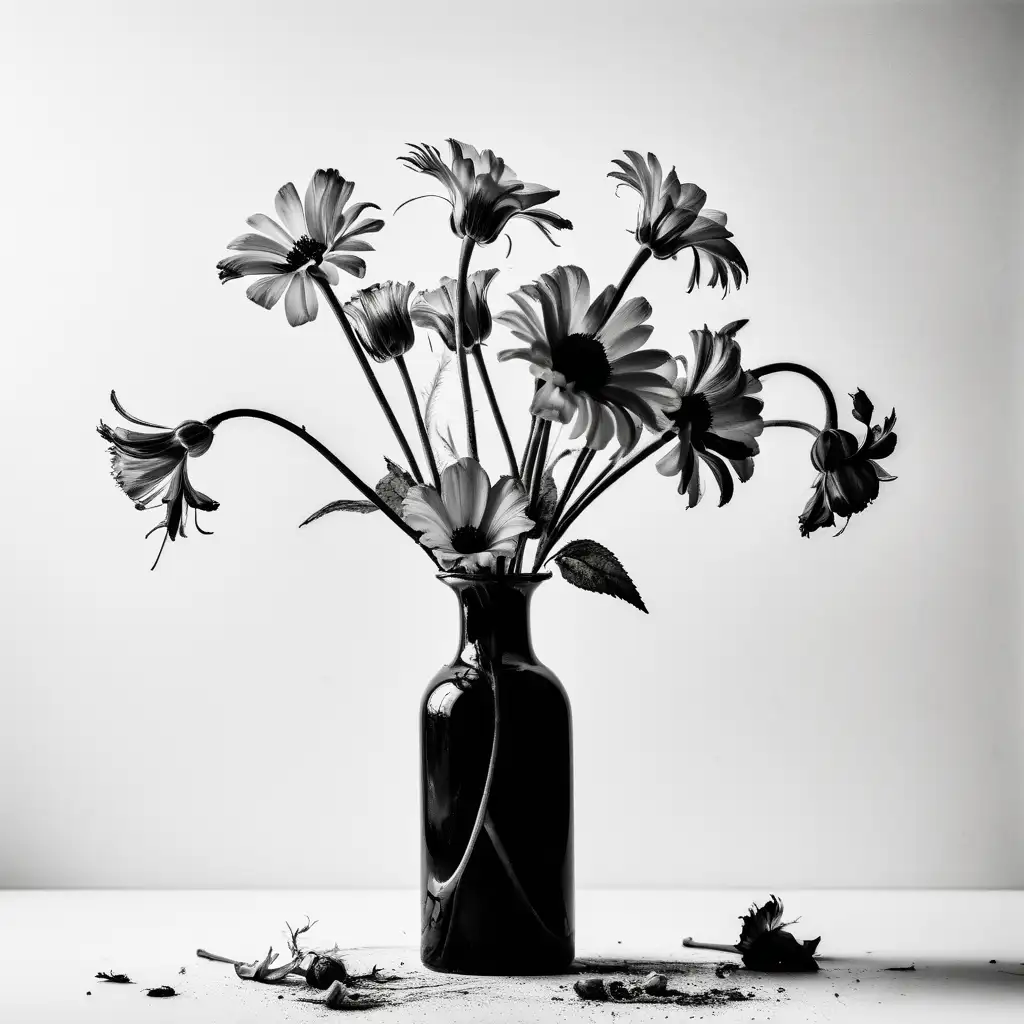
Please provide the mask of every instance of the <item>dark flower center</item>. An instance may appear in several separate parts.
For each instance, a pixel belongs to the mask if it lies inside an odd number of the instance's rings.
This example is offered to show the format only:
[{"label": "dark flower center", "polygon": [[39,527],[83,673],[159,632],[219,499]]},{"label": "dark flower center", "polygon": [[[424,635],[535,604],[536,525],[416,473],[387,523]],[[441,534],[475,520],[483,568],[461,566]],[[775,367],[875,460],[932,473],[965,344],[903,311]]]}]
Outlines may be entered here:
[{"label": "dark flower center", "polygon": [[691,437],[698,438],[709,431],[713,422],[713,415],[706,397],[700,392],[682,396],[680,408],[669,414],[680,429],[689,424],[691,428]]},{"label": "dark flower center", "polygon": [[312,261],[315,265],[319,266],[326,251],[327,247],[322,243],[313,239],[307,235],[303,235],[297,241],[286,257],[286,261],[289,267],[295,269],[302,267]]},{"label": "dark flower center", "polygon": [[451,537],[451,547],[460,554],[471,554],[483,551],[487,549],[486,535],[477,526],[463,525],[454,530]]},{"label": "dark flower center", "polygon": [[576,389],[592,396],[597,395],[609,381],[611,370],[605,349],[597,338],[588,334],[577,333],[551,342],[553,369],[562,374],[570,384],[575,384]]}]

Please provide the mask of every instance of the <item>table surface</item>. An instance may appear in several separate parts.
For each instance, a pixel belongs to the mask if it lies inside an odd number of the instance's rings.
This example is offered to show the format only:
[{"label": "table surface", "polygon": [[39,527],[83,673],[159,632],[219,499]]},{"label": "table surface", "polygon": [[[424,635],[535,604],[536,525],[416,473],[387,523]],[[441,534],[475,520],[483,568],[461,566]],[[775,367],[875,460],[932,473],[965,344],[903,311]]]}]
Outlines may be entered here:
[{"label": "table surface", "polygon": [[[577,894],[577,950],[582,976],[635,977],[655,968],[668,974],[673,988],[690,992],[736,986],[755,998],[716,1007],[584,1002],[572,990],[581,973],[557,977],[500,979],[434,974],[418,963],[418,899],[413,891],[214,891],[167,892],[115,891],[0,891],[0,1020],[8,1024],[180,1022],[210,1024],[322,1021],[336,1015],[299,981],[272,986],[238,979],[231,965],[197,959],[196,947],[241,960],[259,960],[270,946],[286,953],[285,921],[318,920],[308,937],[310,946],[341,945],[352,973],[369,972],[376,963],[391,980],[372,987],[384,1005],[361,1013],[361,1019],[395,1022],[577,1021],[863,1021],[1024,1021],[1024,891],[812,891],[784,893],[787,913],[801,918],[791,929],[799,939],[822,935],[818,974],[782,975],[738,971],[718,980],[715,967],[738,956],[682,947],[683,936],[729,944],[738,936],[738,917],[752,900],[768,895],[743,891],[582,891]],[[127,973],[136,984],[115,985],[94,979],[101,970]],[[172,985],[180,995],[172,999],[145,998],[146,986]],[[913,964],[915,971],[890,971]]]}]

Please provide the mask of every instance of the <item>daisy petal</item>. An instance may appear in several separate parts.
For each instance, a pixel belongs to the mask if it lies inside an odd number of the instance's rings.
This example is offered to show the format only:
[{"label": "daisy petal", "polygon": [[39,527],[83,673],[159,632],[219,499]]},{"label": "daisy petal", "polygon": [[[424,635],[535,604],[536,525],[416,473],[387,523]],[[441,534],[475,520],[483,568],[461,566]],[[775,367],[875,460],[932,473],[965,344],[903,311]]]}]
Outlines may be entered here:
[{"label": "daisy petal", "polygon": [[307,228],[301,202],[294,184],[289,182],[278,191],[275,200],[275,208],[284,225],[296,240],[307,233]]},{"label": "daisy petal", "polygon": [[287,320],[291,326],[300,326],[316,318],[317,311],[317,300],[314,287],[307,274],[303,273],[296,273],[292,279],[285,296],[285,308]]},{"label": "daisy petal", "polygon": [[260,278],[247,288],[246,295],[250,300],[266,309],[271,309],[283,296],[291,280],[291,275],[276,274],[271,276]]}]

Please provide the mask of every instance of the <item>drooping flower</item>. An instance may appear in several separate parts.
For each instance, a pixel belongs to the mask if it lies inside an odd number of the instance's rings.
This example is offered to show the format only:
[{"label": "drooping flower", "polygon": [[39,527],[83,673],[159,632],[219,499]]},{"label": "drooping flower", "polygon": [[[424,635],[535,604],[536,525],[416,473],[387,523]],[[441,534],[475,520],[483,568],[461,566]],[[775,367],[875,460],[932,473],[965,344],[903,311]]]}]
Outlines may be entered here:
[{"label": "drooping flower", "polygon": [[679,408],[669,414],[679,441],[657,464],[658,472],[666,476],[680,475],[678,493],[688,495],[688,507],[693,508],[701,499],[699,461],[703,462],[715,477],[721,492],[720,506],[730,501],[734,491],[734,484],[725,460],[729,462],[741,482],[748,481],[754,470],[753,457],[760,451],[756,438],[763,430],[762,401],[751,396],[762,390],[760,380],[741,367],[741,349],[734,336],[748,321],[733,321],[714,334],[706,327],[690,332],[694,353],[692,366],[680,355],[683,371],[673,384],[680,400]]},{"label": "drooping flower", "polygon": [[380,231],[383,220],[372,218],[356,222],[363,210],[380,208],[374,203],[356,203],[346,211],[345,206],[354,191],[354,182],[345,180],[336,169],[318,169],[311,179],[302,202],[293,183],[289,182],[277,192],[275,206],[281,223],[264,214],[253,214],[246,221],[255,231],[241,235],[228,244],[228,248],[240,251],[239,255],[226,257],[217,264],[220,279],[224,282],[246,276],[265,274],[247,288],[246,295],[254,302],[270,310],[284,295],[286,316],[291,326],[299,326],[315,319],[318,311],[318,301],[312,277],[319,276],[335,286],[339,281],[338,268],[360,279],[366,274],[365,261],[352,253],[372,250],[373,246],[356,236]]},{"label": "drooping flower", "polygon": [[867,427],[865,438],[859,443],[851,432],[836,428],[822,429],[812,446],[810,460],[819,473],[812,486],[814,492],[799,517],[801,535],[806,537],[817,529],[834,525],[836,516],[845,517],[847,521],[837,535],[845,530],[851,516],[861,512],[879,495],[880,483],[896,479],[876,461],[891,455],[896,446],[897,436],[893,431],[896,420],[895,409],[886,417],[882,426],[871,424],[874,406],[862,389],[853,393],[853,416]]},{"label": "drooping flower", "polygon": [[602,450],[617,435],[621,451],[633,449],[641,433],[640,424],[655,432],[668,428],[667,412],[679,405],[678,396],[671,385],[676,373],[671,355],[663,350],[640,350],[654,329],[646,322],[653,311],[645,298],[634,298],[620,305],[610,317],[606,315],[615,289],[610,286],[591,303],[589,277],[577,266],[560,266],[510,295],[519,308],[501,313],[495,319],[509,327],[515,336],[530,346],[499,352],[499,360],[525,359],[541,384],[534,397],[530,412],[540,418],[567,424],[575,419],[570,438],[585,436],[587,448]]},{"label": "drooping flower", "polygon": [[492,486],[487,474],[477,461],[463,457],[442,471],[440,492],[431,485],[421,484],[410,488],[403,501],[403,518],[408,525],[421,532],[420,543],[432,551],[443,567],[474,571],[491,568],[497,557],[513,555],[517,538],[532,529],[535,524],[526,514],[528,498],[521,486],[508,476],[502,477]]},{"label": "drooping flower", "polygon": [[[415,324],[436,333],[449,350],[456,351],[455,327],[456,281],[449,277],[443,277],[438,288],[418,293],[412,305],[411,312],[412,319]],[[498,269],[488,269],[475,272],[468,277],[464,312],[465,334],[465,346],[467,351],[488,339],[492,328],[492,316],[487,300],[487,293],[492,280],[498,273]]]},{"label": "drooping flower", "polygon": [[521,216],[533,223],[551,241],[550,229],[571,229],[571,222],[540,206],[560,194],[558,190],[519,180],[511,168],[490,149],[480,151],[465,143],[449,138],[450,162],[445,163],[436,147],[426,144],[409,144],[412,153],[397,158],[414,170],[431,176],[447,189],[452,208],[450,226],[458,238],[470,238],[479,244],[488,244],[496,240],[513,217]]},{"label": "drooping flower", "polygon": [[403,283],[388,281],[381,284],[375,284],[356,293],[343,307],[356,336],[369,355],[376,361],[382,363],[403,355],[412,347],[415,337],[413,322],[410,316],[409,299],[415,286],[412,282]]},{"label": "drooping flower", "polygon": [[728,292],[731,275],[737,289],[748,274],[747,265],[735,244],[729,241],[733,234],[726,229],[727,215],[721,211],[704,208],[707,192],[692,183],[680,184],[674,166],[666,176],[657,157],[649,152],[646,161],[635,151],[625,150],[628,161],[612,160],[619,169],[608,174],[639,194],[642,202],[638,214],[635,236],[639,243],[648,247],[656,259],[676,258],[683,249],[692,248],[694,261],[688,291],[700,284],[700,263],[703,256],[711,266],[710,287],[721,285]]},{"label": "drooping flower", "polygon": [[742,954],[744,964],[748,969],[766,971],[818,971],[818,966],[814,954],[820,942],[820,937],[811,940],[799,941],[787,930],[790,923],[783,922],[783,902],[773,895],[761,908],[754,903],[742,918],[743,924],[736,949]]},{"label": "drooping flower", "polygon": [[156,566],[167,540],[174,541],[177,536],[185,537],[185,525],[190,507],[199,533],[210,533],[199,527],[195,514],[197,510],[214,511],[220,504],[194,488],[189,480],[187,465],[189,457],[199,457],[209,450],[213,440],[213,431],[205,422],[186,420],[174,428],[164,427],[141,420],[128,414],[111,392],[111,401],[124,418],[137,425],[154,428],[158,433],[137,431],[121,427],[112,428],[101,421],[97,431],[111,446],[112,474],[119,487],[131,498],[139,511],[153,508],[158,500],[165,506],[165,517],[145,537],[162,528],[167,530],[152,569]]}]

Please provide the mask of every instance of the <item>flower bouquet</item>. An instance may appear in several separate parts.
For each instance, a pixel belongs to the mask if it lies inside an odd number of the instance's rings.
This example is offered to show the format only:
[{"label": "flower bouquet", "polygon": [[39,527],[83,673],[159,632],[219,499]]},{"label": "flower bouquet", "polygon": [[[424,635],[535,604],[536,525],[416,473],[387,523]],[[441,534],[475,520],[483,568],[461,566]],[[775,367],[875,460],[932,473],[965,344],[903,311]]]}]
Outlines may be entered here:
[{"label": "flower bouquet", "polygon": [[[190,483],[190,461],[209,450],[216,430],[230,420],[256,417],[289,431],[330,461],[358,494],[325,505],[302,524],[338,512],[385,515],[432,563],[460,603],[458,656],[432,678],[421,704],[422,838],[422,959],[433,968],[486,974],[564,970],[574,956],[571,716],[565,689],[531,649],[529,599],[551,563],[577,588],[615,596],[646,612],[640,593],[615,555],[595,540],[578,538],[558,546],[585,511],[612,486],[659,452],[655,466],[694,507],[703,497],[702,476],[711,475],[723,506],[753,474],[759,436],[766,427],[795,427],[811,434],[812,493],[798,519],[802,536],[863,511],[892,477],[879,463],[896,448],[895,413],[875,425],[873,405],[861,389],[850,397],[863,437],[841,428],[835,395],[819,373],[794,362],[775,362],[747,370],[737,338],[746,320],[692,330],[685,354],[650,346],[652,308],[645,298],[626,295],[647,262],[691,257],[688,289],[740,287],[749,272],[722,212],[705,207],[706,192],[664,170],[656,157],[627,150],[608,175],[639,196],[635,252],[618,282],[594,293],[584,269],[560,265],[509,295],[508,308],[492,316],[490,292],[497,269],[471,269],[476,250],[498,241],[515,220],[529,221],[548,237],[573,225],[546,205],[559,191],[521,180],[495,153],[449,139],[449,159],[429,144],[412,145],[403,163],[434,180],[451,209],[448,226],[461,243],[456,276],[418,293],[413,283],[387,281],[364,288],[344,303],[335,293],[342,272],[363,279],[368,237],[384,227],[373,202],[350,203],[355,186],[333,169],[315,171],[302,198],[290,182],[275,195],[276,218],[256,213],[217,266],[222,281],[253,277],[246,296],[268,310],[282,303],[293,328],[317,318],[321,298],[335,317],[402,453],[373,487],[303,427],[262,409],[238,408],[164,427],[130,415],[112,392],[113,407],[132,427],[98,426],[111,451],[114,478],[139,510],[163,505],[161,549],[184,534],[189,512],[199,533],[198,511],[213,512],[219,504]],[[517,452],[493,388],[485,348],[496,321],[519,342],[499,350],[498,361],[523,360],[533,378],[521,411],[529,414],[528,442]],[[824,401],[823,425],[763,416],[763,380],[779,372],[799,373],[818,386]],[[508,469],[492,477],[479,459],[473,388],[481,387]],[[420,328],[440,339],[437,371],[420,393],[405,361]],[[437,391],[448,372],[458,377],[465,427],[439,423]],[[404,427],[374,369],[392,363],[410,404]]]}]

